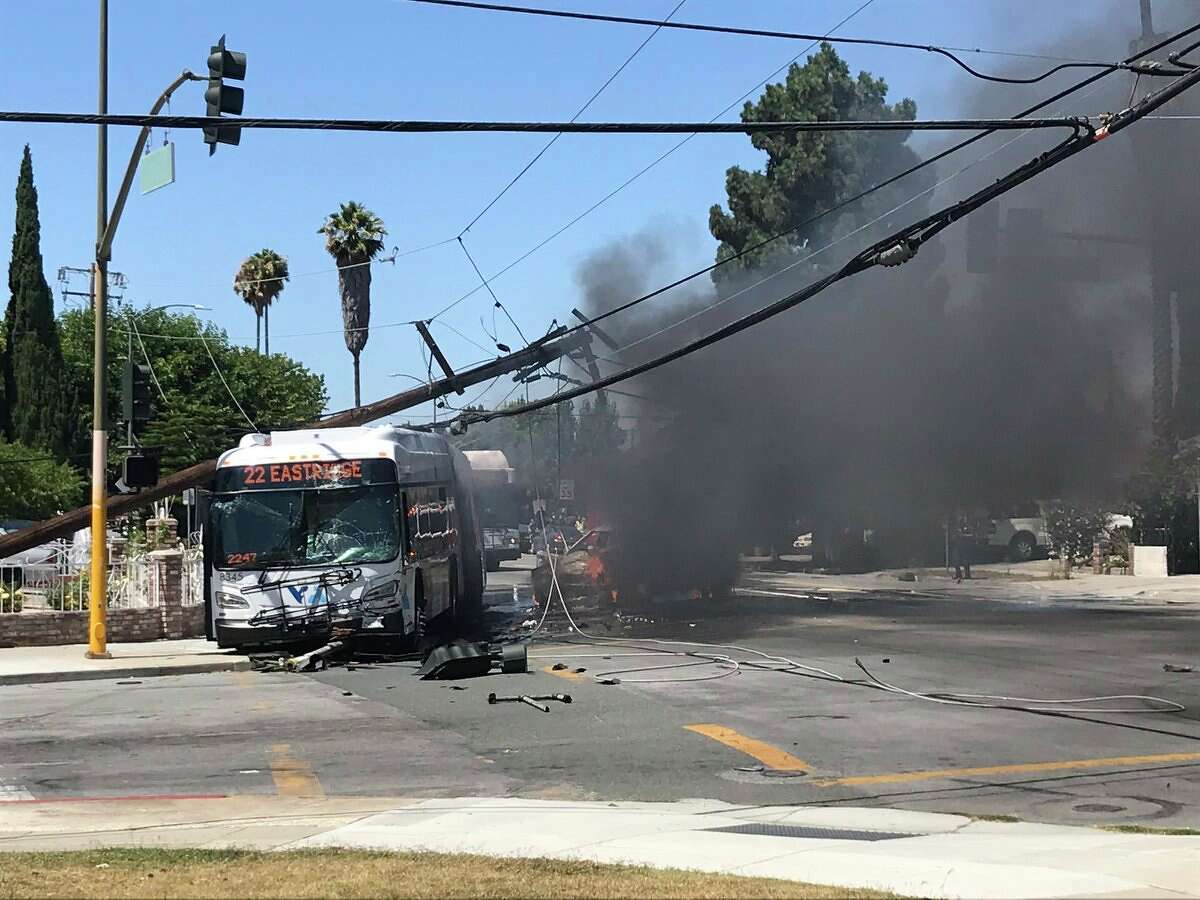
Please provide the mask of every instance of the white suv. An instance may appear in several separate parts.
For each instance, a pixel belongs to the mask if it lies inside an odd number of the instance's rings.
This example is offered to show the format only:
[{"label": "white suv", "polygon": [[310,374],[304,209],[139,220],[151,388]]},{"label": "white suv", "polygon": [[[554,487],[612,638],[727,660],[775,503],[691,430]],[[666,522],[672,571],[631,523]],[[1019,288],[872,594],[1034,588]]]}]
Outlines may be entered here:
[{"label": "white suv", "polygon": [[989,547],[1005,550],[1009,559],[1017,562],[1029,560],[1046,551],[1049,545],[1049,539],[1045,526],[1044,512],[1040,503],[1030,502],[991,514],[983,523],[978,535],[980,543]]},{"label": "white suv", "polygon": [[[1032,501],[990,516],[981,523],[978,535],[979,544],[1005,550],[1009,560],[1016,562],[1026,561],[1047,553],[1051,545],[1045,522],[1045,501]],[[1110,532],[1125,530],[1127,534],[1132,530],[1133,522],[1131,517],[1121,514],[1110,514],[1107,518],[1107,527]]]}]

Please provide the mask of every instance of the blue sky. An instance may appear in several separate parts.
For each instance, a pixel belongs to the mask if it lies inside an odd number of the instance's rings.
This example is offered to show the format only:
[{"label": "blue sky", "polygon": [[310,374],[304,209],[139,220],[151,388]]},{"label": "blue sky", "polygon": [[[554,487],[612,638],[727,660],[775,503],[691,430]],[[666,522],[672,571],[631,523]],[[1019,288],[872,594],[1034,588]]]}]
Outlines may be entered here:
[{"label": "blue sky", "polygon": [[[127,297],[140,305],[187,301],[212,307],[209,317],[238,341],[254,343],[253,313],[231,292],[232,276],[243,257],[267,245],[288,256],[293,277],[271,317],[273,350],[286,352],[326,375],[332,410],[351,405],[351,363],[342,341],[336,277],[316,229],[340,201],[360,200],[386,220],[391,244],[403,250],[454,237],[547,139],[540,135],[382,135],[247,131],[239,148],[222,146],[211,160],[198,132],[176,131],[177,184],[130,201],[117,238],[112,266],[129,277]],[[208,46],[224,31],[230,47],[248,53],[247,115],[455,119],[568,119],[646,35],[645,29],[425,6],[397,0],[366,0],[352,4],[275,0],[191,3],[110,0],[110,111],[140,113],[184,66],[203,73]],[[649,228],[669,236],[670,258],[659,273],[665,280],[711,262],[715,246],[706,227],[708,206],[724,200],[724,172],[729,165],[759,166],[762,160],[743,136],[699,136],[647,175],[494,283],[495,290],[529,337],[581,302],[575,272],[590,253]],[[663,31],[585,113],[585,120],[706,120],[804,48],[794,42]],[[565,136],[464,238],[485,275],[494,274],[678,141],[676,136],[574,136]],[[0,4],[0,32],[8,36],[0,81],[0,109],[93,111],[96,103],[96,3],[90,0],[46,0],[36,5]],[[60,265],[87,266],[95,239],[95,129],[90,127],[0,125],[0,239],[6,244],[13,217],[13,191],[22,145],[31,144],[40,198],[45,266],[51,284]],[[1108,3],[1031,0],[875,0],[838,33],[963,46],[1034,50]],[[424,371],[415,330],[386,324],[430,315],[479,283],[461,251],[452,244],[374,267],[372,333],[363,357],[363,400],[391,394],[406,382],[388,373]],[[927,117],[958,115],[971,79],[944,60],[916,51],[838,48],[853,66],[887,78],[893,99],[911,95]],[[862,4],[862,0],[687,0],[679,20],[823,33]],[[488,347],[480,316],[491,326],[491,302],[481,290],[444,317],[446,323]],[[550,6],[654,17],[667,14],[676,0],[576,0]],[[453,363],[460,366],[489,355],[443,326],[434,331]],[[112,193],[135,138],[134,130],[113,128],[109,138]],[[202,83],[179,89],[170,112],[202,114]],[[1123,40],[1138,27],[1136,0],[1122,0],[1112,24]],[[516,346],[516,334],[501,318],[499,339]],[[971,62],[995,70],[1003,61],[976,55]],[[497,402],[511,386],[506,379],[484,402]]]}]

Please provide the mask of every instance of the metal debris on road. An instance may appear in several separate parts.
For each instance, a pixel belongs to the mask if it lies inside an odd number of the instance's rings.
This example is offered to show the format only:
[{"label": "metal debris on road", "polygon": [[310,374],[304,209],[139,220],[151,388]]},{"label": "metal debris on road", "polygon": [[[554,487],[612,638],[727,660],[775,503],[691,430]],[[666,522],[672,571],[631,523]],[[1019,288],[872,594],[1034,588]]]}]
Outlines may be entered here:
[{"label": "metal debris on road", "polygon": [[1188,665],[1164,664],[1163,667],[1164,672],[1173,673],[1191,673],[1195,671],[1194,666]]},{"label": "metal debris on road", "polygon": [[547,695],[528,695],[524,694],[511,697],[499,697],[494,693],[489,693],[487,701],[490,706],[500,703],[523,703],[547,713],[551,712],[549,706],[539,701],[545,701],[550,700],[568,704],[572,703],[572,697],[568,694],[559,693]]}]

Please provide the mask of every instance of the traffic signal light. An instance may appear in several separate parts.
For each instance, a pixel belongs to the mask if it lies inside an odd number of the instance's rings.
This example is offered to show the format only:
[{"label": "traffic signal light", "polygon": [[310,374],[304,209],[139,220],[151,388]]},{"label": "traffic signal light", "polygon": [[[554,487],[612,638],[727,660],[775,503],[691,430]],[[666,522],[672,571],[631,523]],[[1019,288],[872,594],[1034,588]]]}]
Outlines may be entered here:
[{"label": "traffic signal light", "polygon": [[123,466],[123,473],[121,481],[124,488],[134,489],[154,487],[159,480],[160,466],[159,459],[155,454],[139,454],[129,455],[125,460]]},{"label": "traffic signal light", "polygon": [[150,388],[151,373],[149,366],[135,364],[131,361],[124,366],[122,378],[122,403],[123,417],[130,427],[132,434],[141,434],[154,412]]},{"label": "traffic signal light", "polygon": [[[211,47],[208,63],[209,74],[208,87],[205,93],[208,117],[219,117],[224,114],[241,115],[243,110],[244,92],[242,88],[225,84],[225,79],[244,80],[246,71],[246,54],[225,49],[225,38],[223,34],[217,44]],[[209,146],[210,157],[215,151],[217,143],[238,145],[240,141],[240,127],[235,125],[204,128],[204,140]]]}]

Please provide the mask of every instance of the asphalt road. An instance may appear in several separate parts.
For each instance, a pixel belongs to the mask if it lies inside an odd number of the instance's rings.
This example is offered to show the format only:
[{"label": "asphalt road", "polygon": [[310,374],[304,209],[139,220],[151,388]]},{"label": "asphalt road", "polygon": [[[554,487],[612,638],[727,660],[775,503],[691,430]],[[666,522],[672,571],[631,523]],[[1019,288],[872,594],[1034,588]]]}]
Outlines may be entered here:
[{"label": "asphalt road", "polygon": [[[0,797],[191,795],[242,793],[423,796],[512,795],[564,799],[643,799],[714,798],[736,803],[880,806],[1015,817],[1046,822],[1200,827],[1200,674],[1166,674],[1163,663],[1196,663],[1196,609],[932,599],[883,594],[742,597],[724,616],[625,633],[586,623],[615,642],[563,632],[532,644],[530,674],[490,676],[456,683],[419,681],[412,663],[361,664],[310,675],[239,673],[155,678],[137,684],[99,681],[0,688]],[[868,687],[855,656],[877,677],[916,692],[953,691],[1038,699],[1149,693],[1185,704],[1188,711],[1173,714],[1077,713],[1068,716],[944,705]],[[665,654],[649,637],[737,644],[826,669],[849,682],[754,669]],[[525,618],[526,573],[493,574],[490,599],[497,621]],[[522,704],[488,705],[488,695],[570,693],[574,701],[545,714]],[[713,650],[740,661],[759,659],[742,650]],[[620,684],[599,684],[594,676],[606,674]]]}]

